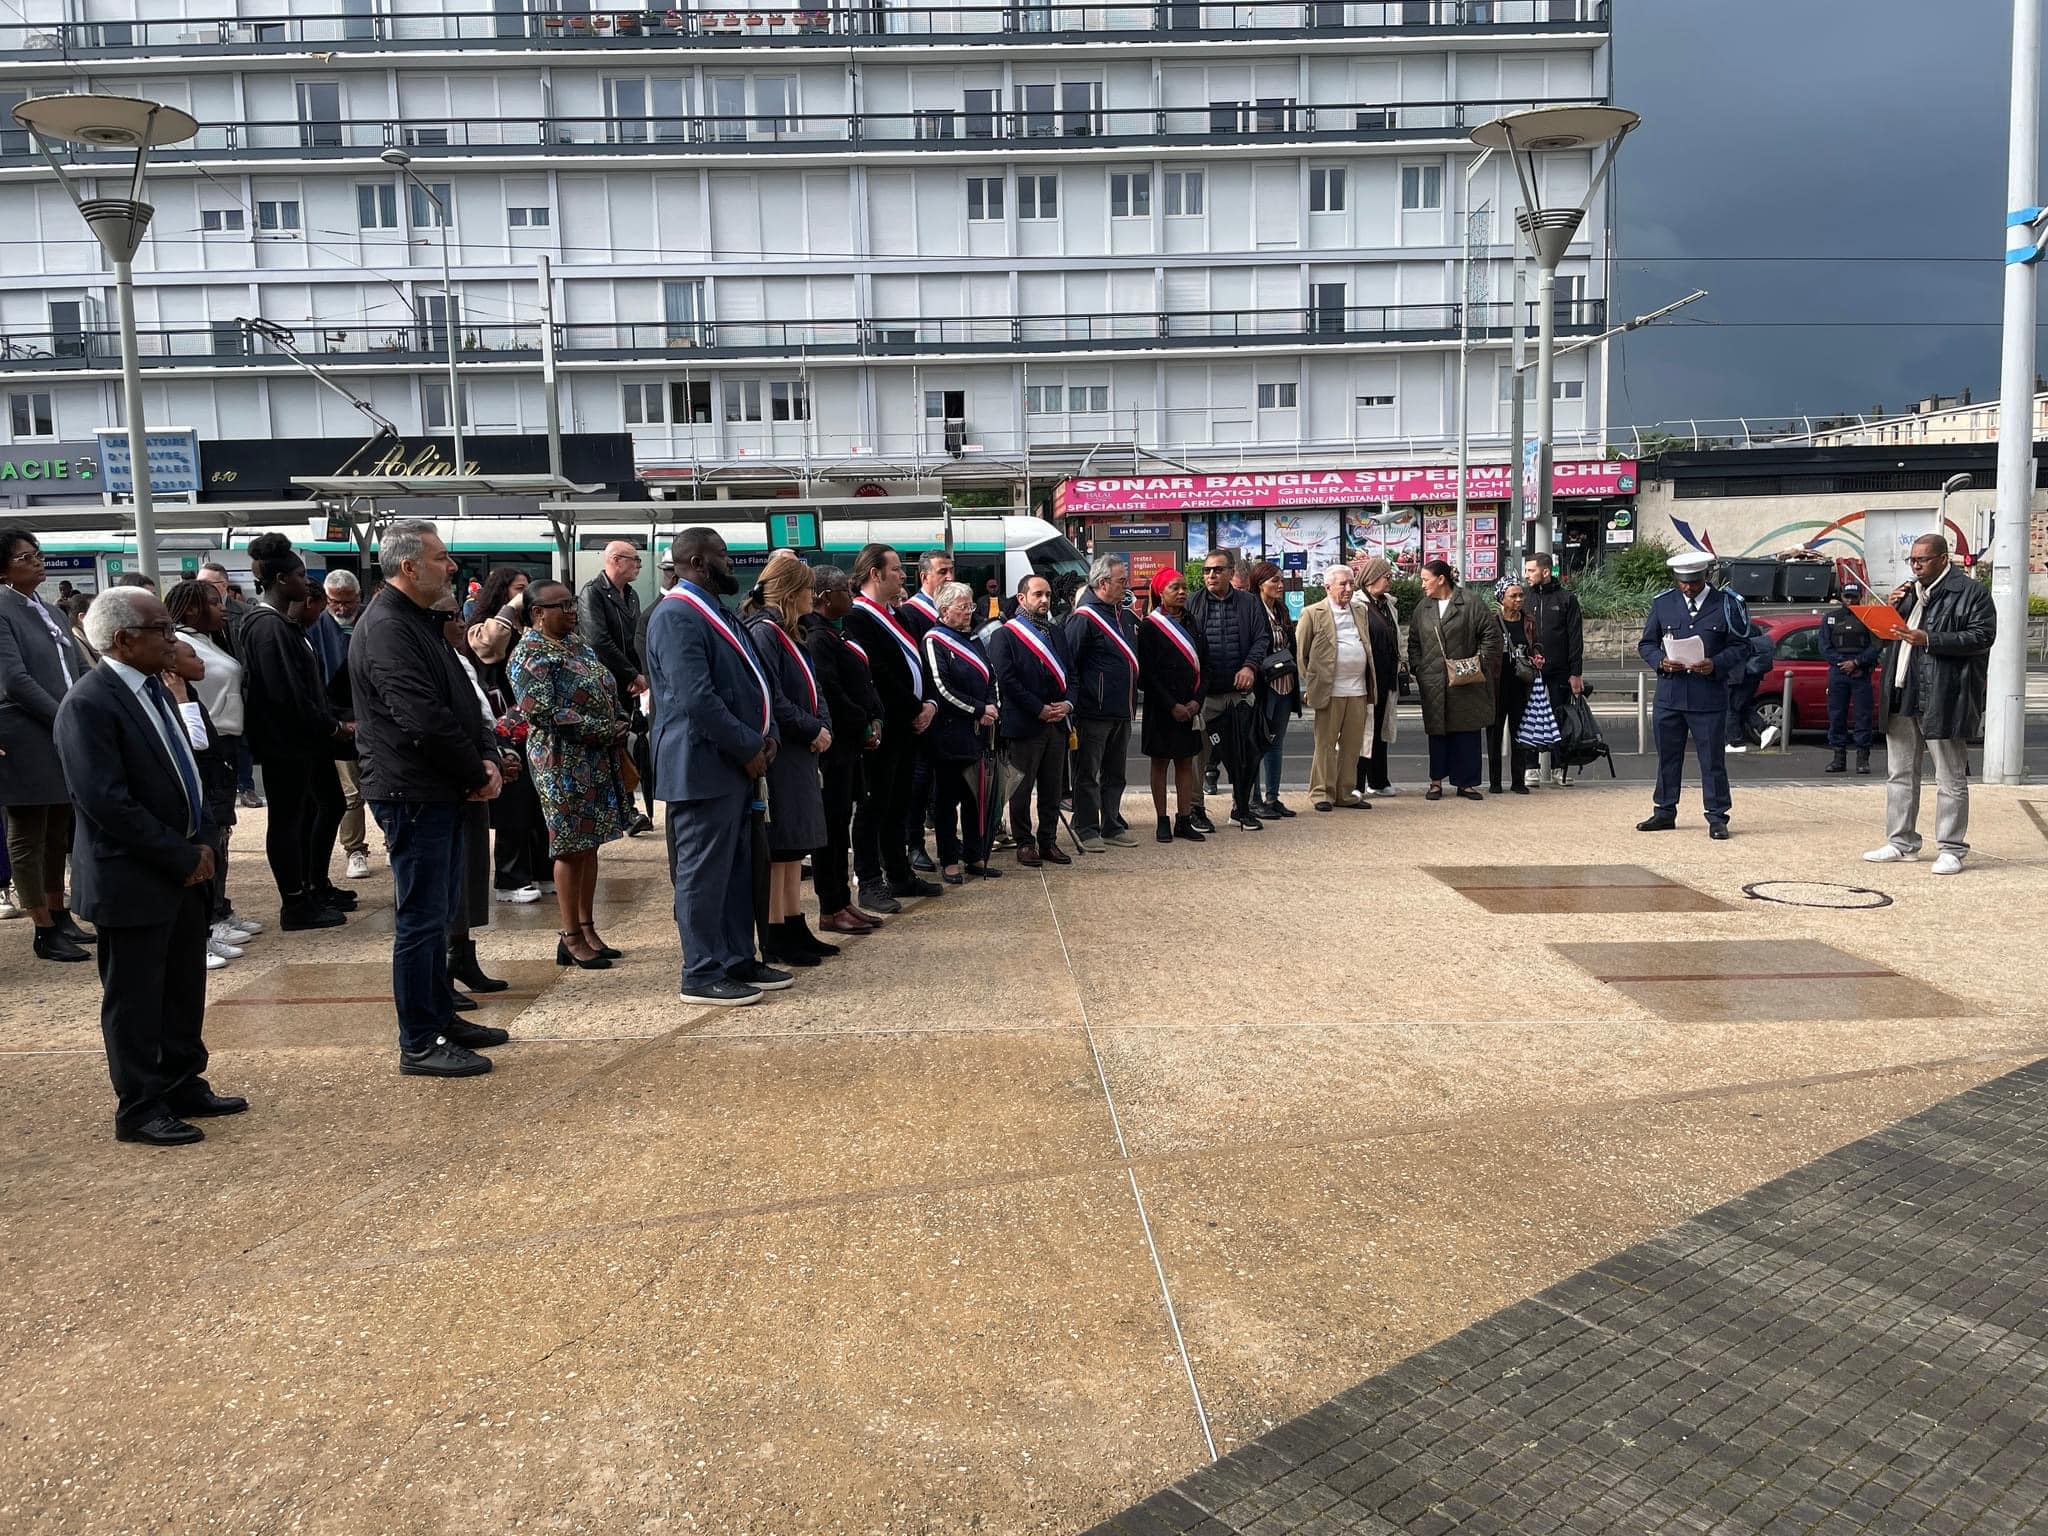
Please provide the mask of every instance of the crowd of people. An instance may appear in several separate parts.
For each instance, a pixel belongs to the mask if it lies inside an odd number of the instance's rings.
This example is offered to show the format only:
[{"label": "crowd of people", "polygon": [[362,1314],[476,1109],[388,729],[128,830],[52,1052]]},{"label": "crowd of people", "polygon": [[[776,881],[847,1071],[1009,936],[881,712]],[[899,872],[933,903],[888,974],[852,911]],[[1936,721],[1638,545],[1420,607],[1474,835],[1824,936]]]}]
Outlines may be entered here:
[{"label": "crowd of people", "polygon": [[[206,1082],[204,971],[233,963],[266,925],[239,913],[229,893],[231,831],[262,769],[266,861],[286,931],[343,926],[358,903],[331,875],[368,876],[374,820],[392,873],[399,1071],[424,1078],[480,1075],[508,1032],[460,1017],[505,983],[483,971],[473,936],[499,903],[557,902],[557,964],[600,971],[625,958],[596,927],[600,849],[663,820],[687,1003],[749,1006],[946,888],[1001,877],[999,850],[1029,871],[1139,845],[1125,814],[1134,725],[1160,844],[1214,837],[1204,787],[1230,779],[1229,825],[1247,834],[1298,814],[1282,800],[1281,752],[1299,717],[1313,734],[1307,799],[1314,812],[1361,811],[1398,792],[1388,766],[1404,684],[1419,695],[1430,801],[1531,791],[1567,701],[1584,690],[1583,626],[1575,598],[1537,558],[1493,606],[1436,560],[1404,625],[1386,561],[1364,555],[1320,573],[1321,599],[1290,615],[1279,569],[1210,554],[1195,591],[1180,570],[1158,572],[1141,618],[1120,559],[1098,559],[1064,615],[1044,575],[1027,575],[1001,610],[959,581],[946,552],[902,553],[872,543],[844,570],[775,551],[741,604],[730,552],[713,529],[686,529],[660,562],[660,599],[640,604],[641,550],[619,540],[584,590],[507,568],[487,572],[464,612],[450,555],[431,522],[398,522],[382,538],[375,592],[345,570],[314,583],[302,554],[278,533],[250,541],[255,602],[241,604],[217,565],[156,594],[141,577],[98,595],[77,623],[41,598],[42,555],[28,530],[0,528],[0,787],[12,881],[43,961],[98,960],[118,1137],[169,1146],[202,1139],[191,1119],[247,1107]],[[1980,708],[1988,603],[1923,540],[1913,557],[1921,581],[1893,595],[1904,629],[1892,649],[1848,658],[1891,679],[1892,839],[1870,858],[1914,858],[1919,757],[1931,750],[1941,782],[1942,873],[1959,866],[1967,801],[1958,747]],[[1747,615],[1684,556],[1645,625],[1642,659],[1659,674],[1657,810],[1642,831],[1673,825],[1684,742],[1698,743],[1710,830],[1727,835],[1726,686],[1747,653]]]}]

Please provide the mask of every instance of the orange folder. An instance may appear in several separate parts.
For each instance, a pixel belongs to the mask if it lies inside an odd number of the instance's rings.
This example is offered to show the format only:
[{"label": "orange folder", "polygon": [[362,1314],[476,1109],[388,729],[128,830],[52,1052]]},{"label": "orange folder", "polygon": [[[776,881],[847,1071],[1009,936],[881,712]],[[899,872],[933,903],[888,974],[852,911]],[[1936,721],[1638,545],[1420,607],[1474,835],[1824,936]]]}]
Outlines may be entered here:
[{"label": "orange folder", "polygon": [[1907,632],[1908,626],[1893,607],[1880,604],[1849,604],[1850,610],[1878,640],[1887,642],[1902,639]]}]

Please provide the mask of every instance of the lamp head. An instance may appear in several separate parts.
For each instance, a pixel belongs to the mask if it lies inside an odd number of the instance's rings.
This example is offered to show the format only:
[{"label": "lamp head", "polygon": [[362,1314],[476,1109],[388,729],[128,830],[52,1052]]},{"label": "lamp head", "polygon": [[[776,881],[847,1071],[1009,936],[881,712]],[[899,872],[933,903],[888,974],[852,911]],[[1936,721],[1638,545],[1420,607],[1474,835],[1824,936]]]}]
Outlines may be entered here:
[{"label": "lamp head", "polygon": [[1973,482],[1972,476],[1968,472],[1956,474],[1945,481],[1941,488],[1942,495],[1951,494],[1971,486]]},{"label": "lamp head", "polygon": [[403,169],[409,166],[412,157],[404,149],[394,147],[383,150],[379,157],[382,162],[397,168]]},{"label": "lamp head", "polygon": [[191,115],[179,109],[149,100],[84,93],[66,93],[26,99],[14,108],[12,116],[18,124],[46,139],[98,148],[131,148],[142,150],[185,141],[197,133],[199,124]]}]

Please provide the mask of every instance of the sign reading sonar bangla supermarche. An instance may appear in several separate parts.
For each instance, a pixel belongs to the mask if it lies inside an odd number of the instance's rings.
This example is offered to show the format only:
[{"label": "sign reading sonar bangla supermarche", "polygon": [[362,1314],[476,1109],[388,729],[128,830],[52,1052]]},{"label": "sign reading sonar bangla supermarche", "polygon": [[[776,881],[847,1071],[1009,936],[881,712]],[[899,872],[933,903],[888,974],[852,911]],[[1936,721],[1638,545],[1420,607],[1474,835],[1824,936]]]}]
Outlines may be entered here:
[{"label": "sign reading sonar bangla supermarche", "polygon": [[[1453,502],[1457,495],[1457,470],[1451,466],[1412,466],[1408,467],[1071,478],[1060,483],[1055,492],[1056,515],[1074,517],[1111,516],[1130,518],[1133,514],[1391,503],[1397,505]],[[1585,499],[1634,494],[1638,467],[1633,460],[1556,462],[1553,467],[1553,495],[1557,498]],[[1467,499],[1473,503],[1500,503],[1512,498],[1512,465],[1473,465],[1467,471]]]}]

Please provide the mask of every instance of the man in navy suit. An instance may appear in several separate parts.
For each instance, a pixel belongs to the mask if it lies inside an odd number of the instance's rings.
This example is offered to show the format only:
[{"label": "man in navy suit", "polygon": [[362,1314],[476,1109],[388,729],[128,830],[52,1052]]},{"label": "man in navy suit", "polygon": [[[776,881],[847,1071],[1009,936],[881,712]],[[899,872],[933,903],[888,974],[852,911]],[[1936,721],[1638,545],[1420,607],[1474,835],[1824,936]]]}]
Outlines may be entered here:
[{"label": "man in navy suit", "polygon": [[[992,635],[986,646],[999,698],[999,730],[1008,764],[1016,780],[1008,808],[1020,865],[1070,864],[1072,860],[1058,848],[1059,810],[1075,696],[1072,665],[1063,634],[1050,622],[1051,588],[1047,578],[1032,573],[1019,583],[1016,614]],[[1034,848],[1031,805],[1035,788],[1039,807]]]},{"label": "man in navy suit", "polygon": [[791,984],[790,974],[760,964],[754,952],[750,807],[777,748],[769,682],[742,628],[721,603],[739,590],[724,541],[714,529],[684,529],[671,548],[678,579],[648,622],[646,666],[654,703],[653,750],[658,784],[667,801],[667,833],[684,964],[679,997],[687,1003],[742,1007]]},{"label": "man in navy suit", "polygon": [[76,812],[73,852],[74,904],[99,930],[97,961],[103,989],[101,1023],[117,1104],[116,1139],[159,1146],[185,1145],[204,1139],[190,1118],[239,1113],[248,1101],[214,1093],[203,1074],[209,1057],[202,1039],[209,916],[205,890],[216,869],[204,796],[183,721],[159,678],[174,656],[175,628],[162,602],[142,588],[112,588],[94,600],[85,620],[86,636],[103,660],[68,691],[54,721],[55,740]]},{"label": "man in navy suit", "polygon": [[[1702,778],[1702,795],[1710,838],[1726,840],[1732,800],[1725,762],[1728,693],[1732,681],[1750,658],[1748,617],[1738,601],[1705,583],[1712,556],[1689,549],[1671,557],[1668,563],[1678,585],[1659,593],[1651,605],[1638,651],[1643,663],[1659,674],[1653,714],[1658,763],[1653,814],[1636,828],[1649,833],[1674,829],[1681,785],[1684,749],[1689,734],[1695,746]],[[1671,642],[1696,639],[1705,655],[1698,661],[1673,659]]]}]

